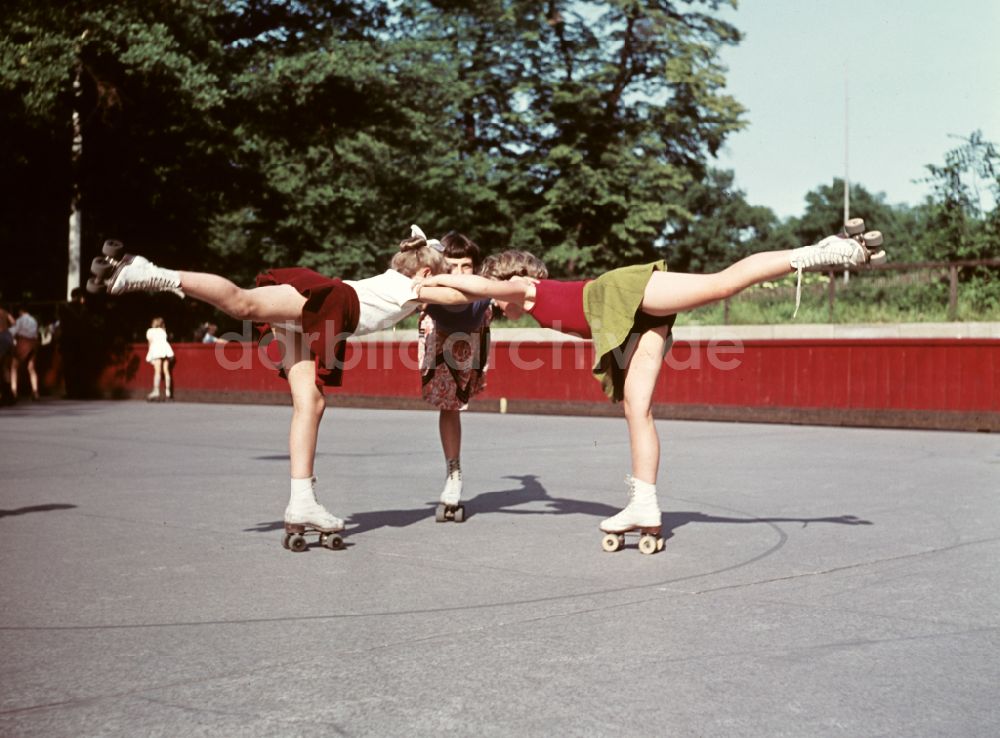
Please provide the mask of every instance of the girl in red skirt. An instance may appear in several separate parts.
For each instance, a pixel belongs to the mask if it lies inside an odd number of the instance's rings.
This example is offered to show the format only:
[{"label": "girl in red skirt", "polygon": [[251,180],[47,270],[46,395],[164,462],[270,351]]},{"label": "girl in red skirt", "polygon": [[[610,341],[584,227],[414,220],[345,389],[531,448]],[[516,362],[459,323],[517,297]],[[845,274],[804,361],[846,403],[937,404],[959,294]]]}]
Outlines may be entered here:
[{"label": "girl in red skirt", "polygon": [[332,279],[305,268],[271,269],[257,276],[257,288],[243,289],[224,277],[206,273],[170,270],[156,266],[143,257],[123,253],[121,242],[108,242],[91,269],[95,278],[87,285],[91,292],[106,288],[111,296],[136,291],[167,291],[205,301],[235,319],[253,322],[273,334],[281,349],[281,373],[288,379],[293,408],[289,440],[291,469],[290,498],[283,518],[288,535],[301,534],[312,529],[328,535],[344,529],[344,523],[316,500],[314,463],[319,427],[325,408],[324,387],[340,386],[347,338],[388,328],[417,310],[421,303],[464,304],[464,295],[450,288],[425,286],[418,300],[414,280],[449,271],[449,265],[435,241],[432,247],[422,235],[403,240],[386,273],[357,281]]}]

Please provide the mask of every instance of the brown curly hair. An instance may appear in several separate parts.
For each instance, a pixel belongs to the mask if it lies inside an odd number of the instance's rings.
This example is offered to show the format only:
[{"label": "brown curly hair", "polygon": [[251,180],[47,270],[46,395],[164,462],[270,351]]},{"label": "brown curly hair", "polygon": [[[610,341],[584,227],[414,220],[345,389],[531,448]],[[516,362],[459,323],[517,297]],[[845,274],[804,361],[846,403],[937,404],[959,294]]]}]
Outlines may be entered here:
[{"label": "brown curly hair", "polygon": [[542,261],[529,252],[516,250],[509,250],[497,254],[488,256],[484,261],[480,273],[487,278],[499,280],[506,280],[513,276],[522,276],[545,280],[548,276],[548,270]]}]

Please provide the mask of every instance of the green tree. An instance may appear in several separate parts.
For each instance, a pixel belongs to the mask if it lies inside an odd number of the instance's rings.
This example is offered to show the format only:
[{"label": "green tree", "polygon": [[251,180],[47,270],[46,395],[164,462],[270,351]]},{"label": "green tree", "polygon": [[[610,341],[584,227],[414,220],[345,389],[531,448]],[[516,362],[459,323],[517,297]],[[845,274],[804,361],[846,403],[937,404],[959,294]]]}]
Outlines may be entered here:
[{"label": "green tree", "polygon": [[929,175],[924,181],[931,185],[933,193],[924,207],[927,251],[937,259],[979,259],[1000,256],[1000,152],[995,144],[984,139],[980,130],[960,139],[962,144],[948,152],[942,165],[926,165]]},{"label": "green tree", "polygon": [[[11,252],[0,287],[5,293],[51,298],[64,294],[68,211],[73,181],[81,184],[86,265],[107,236],[141,240],[152,254],[172,253],[201,238],[219,191],[225,188],[229,134],[218,119],[226,97],[223,48],[218,32],[230,16],[221,0],[189,0],[182,3],[13,1],[0,20],[0,167],[5,172],[0,196],[6,213],[0,221],[0,239],[19,246]],[[79,171],[70,170],[71,122],[74,107],[82,118],[83,148]],[[82,95],[74,97],[72,85],[78,64],[81,71]]]},{"label": "green tree", "polygon": [[748,205],[744,193],[734,188],[733,172],[711,169],[704,180],[693,183],[686,189],[682,207],[691,215],[680,222],[666,240],[666,251],[671,269],[700,273],[718,271],[751,252],[765,248],[790,248],[790,235],[784,230],[772,211],[766,207]]},{"label": "green tree", "polygon": [[[868,229],[882,231],[886,244],[891,244],[892,261],[912,261],[922,257],[919,247],[919,219],[914,211],[906,206],[895,206],[887,203],[884,193],[873,194],[860,184],[852,184],[850,188],[850,216],[863,218]],[[844,223],[843,196],[844,181],[835,177],[829,185],[821,185],[805,195],[806,206],[804,214],[798,218],[790,218],[787,224],[793,237],[795,246],[814,243],[840,230]]]}]

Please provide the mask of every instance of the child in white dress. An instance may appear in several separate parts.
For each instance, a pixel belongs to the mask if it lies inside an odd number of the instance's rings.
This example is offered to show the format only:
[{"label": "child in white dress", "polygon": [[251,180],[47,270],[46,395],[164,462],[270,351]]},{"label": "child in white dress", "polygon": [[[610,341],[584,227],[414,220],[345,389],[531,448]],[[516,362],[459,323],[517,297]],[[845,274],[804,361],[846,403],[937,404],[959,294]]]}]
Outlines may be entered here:
[{"label": "child in white dress", "polygon": [[168,401],[172,399],[172,383],[170,369],[171,361],[174,357],[174,352],[169,343],[163,318],[157,317],[152,320],[151,327],[147,329],[146,336],[148,347],[146,361],[152,365],[154,370],[153,390],[146,398],[150,401],[158,401],[162,398],[160,392],[161,376],[163,379],[165,392],[164,397]]}]

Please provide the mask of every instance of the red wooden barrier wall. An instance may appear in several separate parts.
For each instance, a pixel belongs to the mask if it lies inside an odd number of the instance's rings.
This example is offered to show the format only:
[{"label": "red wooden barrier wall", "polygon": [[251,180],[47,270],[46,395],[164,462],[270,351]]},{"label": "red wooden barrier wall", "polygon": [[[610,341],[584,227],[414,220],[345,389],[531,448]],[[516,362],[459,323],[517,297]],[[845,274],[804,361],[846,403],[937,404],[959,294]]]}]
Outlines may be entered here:
[{"label": "red wooden barrier wall", "polygon": [[[654,397],[658,417],[987,430],[1000,430],[1000,339],[879,339],[819,339],[676,342],[666,360]],[[488,388],[473,404],[473,409],[495,411],[503,405],[510,412],[551,412],[577,414],[620,414],[621,408],[608,402],[590,372],[591,350],[588,342],[496,342],[493,346]],[[288,402],[286,385],[263,362],[256,345],[233,343],[222,345],[176,344],[175,385],[178,400]],[[360,342],[349,344],[344,387],[329,392],[331,404],[389,407],[428,407],[420,401],[415,342]],[[107,395],[138,397],[147,394],[153,371],[143,360],[146,346],[137,344],[125,359],[105,371],[101,385]]]}]

